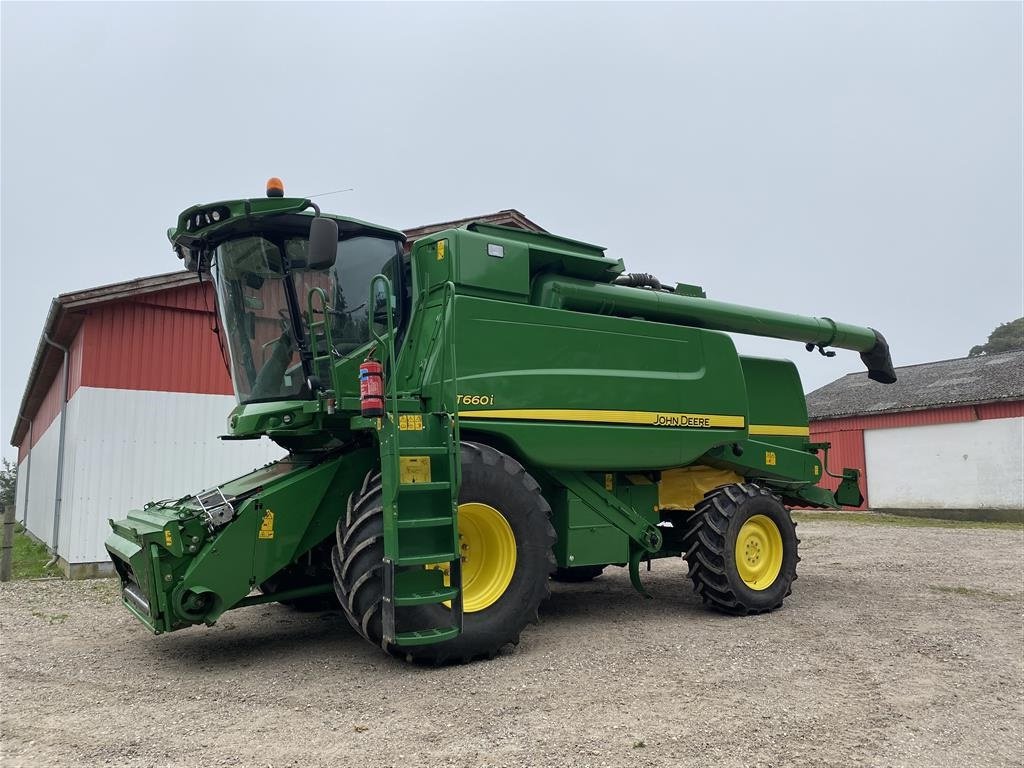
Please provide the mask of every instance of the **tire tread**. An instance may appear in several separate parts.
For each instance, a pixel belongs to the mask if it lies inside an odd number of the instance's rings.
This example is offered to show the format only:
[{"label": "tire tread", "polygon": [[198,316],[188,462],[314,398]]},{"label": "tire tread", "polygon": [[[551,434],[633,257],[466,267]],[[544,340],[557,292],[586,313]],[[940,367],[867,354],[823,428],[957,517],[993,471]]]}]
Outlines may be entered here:
[{"label": "tire tread", "polygon": [[[781,607],[784,598],[791,593],[791,582],[796,579],[795,570],[791,575],[779,574],[790,581],[783,595],[768,605],[754,605],[744,601],[744,596],[729,583],[729,571],[736,566],[727,561],[727,537],[731,521],[750,500],[766,496],[781,507],[786,517],[794,527],[789,511],[782,505],[780,497],[757,484],[745,482],[720,487],[709,492],[695,507],[694,513],[687,522],[687,529],[683,539],[685,554],[694,588],[706,606],[723,613],[734,615],[745,615],[765,613]],[[794,562],[800,562],[797,554]]]}]

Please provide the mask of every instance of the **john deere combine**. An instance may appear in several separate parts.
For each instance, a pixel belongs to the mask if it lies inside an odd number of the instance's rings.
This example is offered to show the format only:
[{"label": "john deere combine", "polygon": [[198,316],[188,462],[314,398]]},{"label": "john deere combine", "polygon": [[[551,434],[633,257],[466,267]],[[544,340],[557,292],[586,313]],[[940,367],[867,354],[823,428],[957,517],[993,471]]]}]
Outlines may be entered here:
[{"label": "john deere combine", "polygon": [[573,582],[596,577],[608,564],[626,566],[639,592],[641,561],[684,556],[696,591],[709,607],[731,614],[760,613],[781,606],[796,576],[798,541],[787,505],[830,507],[860,504],[857,470],[844,469],[835,494],[819,485],[827,470],[827,444],[811,444],[801,382],[792,362],[739,356],[727,331],[793,340],[831,356],[830,346],[858,352],[875,382],[895,381],[886,341],[871,328],[717,302],[693,284],[664,285],[648,274],[625,274],[623,264],[593,245],[557,236],[477,223],[422,238],[406,256],[401,232],[322,212],[309,200],[286,197],[275,179],[266,198],[228,201],[186,209],[168,236],[185,266],[215,286],[220,328],[239,405],[227,417],[225,440],[268,437],[288,451],[288,457],[217,487],[147,506],[114,523],[106,545],[122,581],[124,605],[156,634],[216,620],[228,609],[275,601],[301,608],[337,604],[357,632],[392,655],[438,662],[490,656],[515,641],[549,593],[549,578]]}]

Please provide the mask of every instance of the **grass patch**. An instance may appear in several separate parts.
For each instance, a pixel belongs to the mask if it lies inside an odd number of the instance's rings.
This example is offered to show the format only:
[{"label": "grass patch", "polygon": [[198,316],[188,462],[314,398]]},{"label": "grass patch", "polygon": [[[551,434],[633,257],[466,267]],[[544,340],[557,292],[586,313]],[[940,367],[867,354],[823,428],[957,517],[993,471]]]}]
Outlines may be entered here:
[{"label": "grass patch", "polygon": [[961,596],[975,598],[980,598],[1002,602],[1012,601],[1020,598],[1020,595],[1015,595],[1007,593],[996,592],[982,589],[960,586],[948,586],[930,585],[929,589],[936,592],[946,594],[955,594]]},{"label": "grass patch", "polygon": [[955,529],[976,528],[1014,530],[1024,530],[1024,522],[964,521],[933,518],[913,517],[875,513],[799,511],[792,515],[797,522],[844,522],[853,524],[882,525],[905,527],[957,528]]},{"label": "grass patch", "polygon": [[46,546],[27,535],[21,524],[16,524],[14,534],[12,557],[12,579],[23,579],[62,576],[61,572],[56,566],[46,567],[46,563],[50,560],[51,556]]}]

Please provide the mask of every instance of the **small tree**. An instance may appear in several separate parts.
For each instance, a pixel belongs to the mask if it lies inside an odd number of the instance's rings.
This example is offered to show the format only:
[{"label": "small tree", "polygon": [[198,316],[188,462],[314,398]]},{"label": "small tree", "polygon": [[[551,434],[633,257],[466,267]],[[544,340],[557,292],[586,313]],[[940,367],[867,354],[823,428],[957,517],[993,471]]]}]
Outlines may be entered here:
[{"label": "small tree", "polygon": [[13,507],[15,504],[15,499],[17,475],[17,467],[15,463],[6,458],[2,458],[2,469],[0,469],[0,503],[5,507]]},{"label": "small tree", "polygon": [[972,347],[969,353],[970,357],[1020,350],[1024,350],[1024,316],[1015,320],[1001,324],[990,334],[986,343]]}]

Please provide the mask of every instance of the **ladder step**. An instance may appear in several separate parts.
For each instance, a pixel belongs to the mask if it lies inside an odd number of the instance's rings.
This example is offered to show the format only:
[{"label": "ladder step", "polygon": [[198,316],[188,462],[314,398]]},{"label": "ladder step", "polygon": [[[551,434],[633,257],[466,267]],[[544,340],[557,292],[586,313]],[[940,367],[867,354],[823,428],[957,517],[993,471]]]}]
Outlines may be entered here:
[{"label": "ladder step", "polygon": [[425,518],[418,518],[400,519],[396,521],[399,528],[425,528],[450,526],[455,523],[451,517],[429,517]]},{"label": "ladder step", "polygon": [[460,633],[458,627],[446,627],[444,628],[435,628],[409,632],[397,633],[394,639],[395,644],[401,646],[426,645],[451,639],[455,637]]},{"label": "ladder step", "polygon": [[427,447],[417,447],[407,446],[399,448],[399,456],[434,455],[446,455],[449,451],[447,447],[437,447],[433,446]]},{"label": "ladder step", "polygon": [[454,552],[441,552],[439,553],[432,553],[423,555],[401,556],[394,560],[394,564],[399,566],[420,565],[451,562],[459,557]]},{"label": "ladder step", "polygon": [[394,605],[398,607],[445,602],[456,599],[458,592],[458,588],[451,588],[429,591],[412,593],[400,596],[396,595],[393,599]]},{"label": "ladder step", "polygon": [[450,483],[442,480],[437,482],[407,483],[400,483],[399,490],[403,492],[410,491],[418,491],[423,492],[427,491],[450,490]]}]

